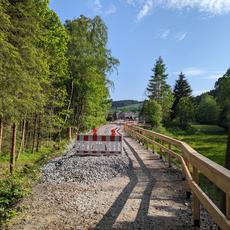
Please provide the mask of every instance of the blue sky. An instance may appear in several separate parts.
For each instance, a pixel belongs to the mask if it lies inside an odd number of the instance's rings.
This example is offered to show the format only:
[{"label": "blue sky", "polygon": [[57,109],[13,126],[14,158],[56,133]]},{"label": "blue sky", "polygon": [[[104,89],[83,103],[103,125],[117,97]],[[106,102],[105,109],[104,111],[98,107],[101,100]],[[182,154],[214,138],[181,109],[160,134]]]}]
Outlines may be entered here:
[{"label": "blue sky", "polygon": [[173,87],[180,71],[183,71],[192,87],[194,96],[206,91],[212,89],[217,78],[223,75],[230,66],[230,0],[51,0],[50,6],[60,17],[63,22],[67,19],[73,19],[78,17],[82,14],[89,17],[100,15],[103,19],[108,27],[109,42],[108,46],[112,51],[113,56],[120,60],[120,65],[118,68],[118,75],[115,73],[108,77],[114,81],[115,88],[111,92],[111,96],[114,100],[125,99],[132,99],[143,100],[145,97],[145,89],[147,85],[156,59],[160,56],[162,56],[167,67],[168,79],[168,83]]}]

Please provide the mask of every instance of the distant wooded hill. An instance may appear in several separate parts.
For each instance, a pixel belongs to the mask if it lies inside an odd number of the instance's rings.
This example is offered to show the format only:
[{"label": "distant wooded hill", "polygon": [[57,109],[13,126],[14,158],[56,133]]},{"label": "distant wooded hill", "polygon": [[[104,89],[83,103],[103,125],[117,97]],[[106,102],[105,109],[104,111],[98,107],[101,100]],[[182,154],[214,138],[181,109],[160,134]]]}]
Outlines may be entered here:
[{"label": "distant wooded hill", "polygon": [[115,111],[130,112],[139,112],[142,106],[142,103],[144,102],[140,102],[136,100],[121,100],[117,101],[113,101],[112,103],[112,107],[111,109],[114,113]]}]

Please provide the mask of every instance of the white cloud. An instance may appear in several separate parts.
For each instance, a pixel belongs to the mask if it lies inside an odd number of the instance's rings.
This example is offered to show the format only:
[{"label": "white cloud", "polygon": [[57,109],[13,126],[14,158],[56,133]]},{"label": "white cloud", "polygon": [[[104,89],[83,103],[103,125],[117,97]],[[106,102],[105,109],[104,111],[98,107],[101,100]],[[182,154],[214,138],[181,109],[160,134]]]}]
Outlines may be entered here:
[{"label": "white cloud", "polygon": [[207,90],[203,89],[205,90],[193,90],[192,94],[195,96],[201,95],[201,94],[209,91],[211,90],[205,89]]},{"label": "white cloud", "polygon": [[137,21],[141,22],[139,21],[143,20],[143,18],[150,14],[154,6],[154,0],[146,0],[144,4],[143,4],[141,9],[137,15]]},{"label": "white cloud", "polygon": [[192,9],[196,9],[201,12],[203,12],[210,13],[215,15],[219,14],[223,14],[229,12],[230,12],[230,0],[160,0],[160,2],[170,8],[179,9],[185,9],[183,8]]},{"label": "white cloud", "polygon": [[[199,77],[200,79],[209,80],[216,80],[221,77],[223,76],[224,72],[225,71],[208,71],[200,68],[194,67],[188,67],[190,68],[186,68],[183,70],[181,71],[188,77]],[[173,72],[174,75],[178,75],[181,73],[179,72]]]},{"label": "white cloud", "polygon": [[160,37],[164,39],[168,38],[169,34],[170,36],[170,31],[171,30],[167,29],[163,31],[162,31],[160,35]]},{"label": "white cloud", "polygon": [[[185,75],[189,77],[194,76],[201,76],[205,74],[206,72],[205,70],[195,67],[190,67],[188,68],[187,68],[182,71]],[[175,72],[172,74],[177,75],[181,72]]]},{"label": "white cloud", "polygon": [[100,12],[102,8],[102,5],[101,0],[94,0],[91,5],[91,6],[95,12]]},{"label": "white cloud", "polygon": [[130,5],[135,6],[136,4],[136,0],[125,0],[126,3]]},{"label": "white cloud", "polygon": [[117,9],[115,5],[113,4],[112,4],[106,9],[105,14],[106,15],[111,15],[116,13]]},{"label": "white cloud", "polygon": [[223,76],[223,73],[218,73],[220,74],[214,74],[203,77],[203,79],[212,80],[216,80]]},{"label": "white cloud", "polygon": [[181,41],[185,39],[187,35],[187,32],[179,32],[174,35],[176,36],[174,36],[177,41]]},{"label": "white cloud", "polygon": [[127,4],[132,6],[135,7],[140,7],[140,9],[136,17],[136,18],[138,22],[148,15],[151,14],[152,9],[156,6],[162,7],[170,9],[182,10],[187,9],[193,9],[198,11],[202,13],[206,13],[212,15],[218,15],[225,14],[230,12],[230,0],[121,0],[123,1]]}]

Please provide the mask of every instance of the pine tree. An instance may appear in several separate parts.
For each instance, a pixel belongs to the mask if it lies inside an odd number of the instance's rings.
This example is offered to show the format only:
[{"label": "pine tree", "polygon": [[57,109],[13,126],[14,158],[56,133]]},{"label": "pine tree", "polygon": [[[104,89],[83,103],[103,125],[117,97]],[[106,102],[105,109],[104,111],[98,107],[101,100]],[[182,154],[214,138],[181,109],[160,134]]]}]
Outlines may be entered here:
[{"label": "pine tree", "polygon": [[161,105],[163,113],[163,121],[166,121],[168,118],[170,113],[170,109],[172,105],[172,102],[173,98],[171,88],[167,83],[167,79],[166,68],[162,58],[160,56],[156,61],[154,68],[152,69],[153,73],[153,74],[146,89],[148,98],[154,100]]},{"label": "pine tree", "polygon": [[165,63],[164,65],[163,60],[160,56],[158,60],[157,59],[155,65],[152,71],[153,71],[153,75],[152,75],[146,90],[147,90],[147,94],[149,98],[149,99],[153,99],[157,101],[157,102],[161,104],[164,94],[165,89],[169,87],[168,86],[166,82],[167,78]]},{"label": "pine tree", "polygon": [[173,105],[172,108],[172,112],[171,117],[173,118],[177,117],[176,116],[177,110],[176,112],[177,106],[181,98],[186,97],[191,97],[191,95],[192,91],[190,86],[186,79],[185,75],[181,72],[179,75],[179,79],[177,80],[173,91],[174,99]]}]

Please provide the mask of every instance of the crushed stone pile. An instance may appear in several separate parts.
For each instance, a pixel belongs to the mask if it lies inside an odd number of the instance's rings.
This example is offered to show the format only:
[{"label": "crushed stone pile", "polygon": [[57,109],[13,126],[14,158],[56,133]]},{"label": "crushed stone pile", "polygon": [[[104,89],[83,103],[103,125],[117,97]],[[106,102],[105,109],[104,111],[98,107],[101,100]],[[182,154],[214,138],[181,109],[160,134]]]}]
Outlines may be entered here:
[{"label": "crushed stone pile", "polygon": [[124,153],[118,155],[102,156],[76,156],[74,146],[75,145],[71,144],[68,149],[63,156],[54,159],[48,162],[42,169],[43,173],[43,182],[52,182],[56,183],[65,182],[77,182],[85,184],[90,184],[108,180],[118,176],[126,176],[131,167],[129,157]]}]

